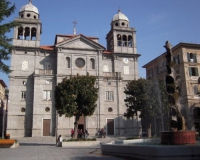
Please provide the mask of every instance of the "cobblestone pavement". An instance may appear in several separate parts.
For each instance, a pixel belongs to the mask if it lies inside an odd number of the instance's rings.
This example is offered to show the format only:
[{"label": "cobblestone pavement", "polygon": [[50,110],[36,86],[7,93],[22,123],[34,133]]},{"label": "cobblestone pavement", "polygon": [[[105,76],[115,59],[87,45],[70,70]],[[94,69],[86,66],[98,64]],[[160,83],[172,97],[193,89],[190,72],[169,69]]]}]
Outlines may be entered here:
[{"label": "cobblestone pavement", "polygon": [[[129,158],[123,158],[104,155],[101,154],[101,152],[100,145],[96,146],[86,147],[71,147],[73,148],[66,147],[68,148],[57,147],[55,144],[56,140],[55,137],[26,137],[22,138],[14,138],[17,139],[20,145],[19,147],[14,149],[6,148],[0,148],[0,160],[95,160],[124,160]],[[98,139],[101,143],[108,142],[118,139],[126,139],[123,137],[108,137],[104,138],[98,138]]]}]

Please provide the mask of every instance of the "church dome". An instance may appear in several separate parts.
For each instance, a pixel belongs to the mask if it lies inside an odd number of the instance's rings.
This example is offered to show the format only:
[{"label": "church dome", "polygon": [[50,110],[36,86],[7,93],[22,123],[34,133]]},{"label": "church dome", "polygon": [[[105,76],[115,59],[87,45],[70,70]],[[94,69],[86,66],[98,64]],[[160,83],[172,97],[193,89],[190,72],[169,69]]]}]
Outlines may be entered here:
[{"label": "church dome", "polygon": [[37,8],[37,7],[34,6],[31,2],[31,0],[29,2],[29,3],[21,7],[20,12],[29,11],[35,12],[35,13],[39,14],[39,12]]},{"label": "church dome", "polygon": [[117,14],[115,14],[112,20],[112,21],[125,20],[129,22],[128,18],[122,13],[121,13],[120,9]]}]

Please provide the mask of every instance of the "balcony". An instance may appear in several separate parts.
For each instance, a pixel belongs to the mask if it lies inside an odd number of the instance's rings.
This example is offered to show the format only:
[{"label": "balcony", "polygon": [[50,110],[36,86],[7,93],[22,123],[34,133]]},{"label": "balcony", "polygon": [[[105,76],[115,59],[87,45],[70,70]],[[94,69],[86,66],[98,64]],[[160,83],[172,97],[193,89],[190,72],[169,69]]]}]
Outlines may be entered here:
[{"label": "balcony", "polygon": [[121,73],[122,72],[103,72],[103,78],[108,79],[115,79],[122,80]]},{"label": "balcony", "polygon": [[40,69],[39,72],[40,75],[53,75],[53,70],[50,70]]},{"label": "balcony", "polygon": [[41,69],[36,69],[35,71],[35,75],[53,75],[53,70]]},{"label": "balcony", "polygon": [[192,76],[191,75],[190,80],[194,80],[197,81],[199,77],[197,76]]}]

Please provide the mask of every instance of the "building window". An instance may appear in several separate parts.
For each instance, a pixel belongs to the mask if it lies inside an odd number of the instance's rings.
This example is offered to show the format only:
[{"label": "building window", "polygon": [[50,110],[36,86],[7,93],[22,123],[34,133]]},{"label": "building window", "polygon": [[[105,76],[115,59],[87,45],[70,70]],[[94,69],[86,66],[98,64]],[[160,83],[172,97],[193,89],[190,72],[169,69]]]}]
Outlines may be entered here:
[{"label": "building window", "polygon": [[50,70],[51,68],[51,63],[47,62],[45,62],[45,67],[44,65],[45,68],[43,69]]},{"label": "building window", "polygon": [[128,47],[132,47],[133,46],[133,42],[132,37],[130,34],[128,37]]},{"label": "building window", "polygon": [[192,62],[191,63],[195,62],[196,64],[197,61],[196,54],[192,53],[187,53],[188,62]]},{"label": "building window", "polygon": [[51,100],[52,96],[52,92],[49,90],[44,90],[43,93],[43,100]]},{"label": "building window", "polygon": [[117,36],[117,46],[122,46],[122,42],[121,35],[119,33]]},{"label": "building window", "polygon": [[124,66],[124,73],[125,75],[129,75],[129,66]]},{"label": "building window", "polygon": [[188,68],[189,70],[189,76],[199,76],[198,72],[198,68],[194,67],[190,67]]},{"label": "building window", "polygon": [[156,72],[158,76],[159,73],[159,66],[156,66]]},{"label": "building window", "polygon": [[178,65],[179,63],[180,65],[180,59],[178,54],[177,56],[173,57],[174,61],[174,63]]},{"label": "building window", "polygon": [[23,71],[27,71],[28,69],[28,62],[26,61],[22,61],[22,69]]},{"label": "building window", "polygon": [[178,76],[180,73],[179,69],[178,69],[175,71]]},{"label": "building window", "polygon": [[90,60],[90,63],[91,69],[95,69],[95,61],[92,57]]},{"label": "building window", "polygon": [[26,91],[21,91],[21,100],[25,100],[26,96]]},{"label": "building window", "polygon": [[66,58],[66,62],[67,66],[66,64],[67,68],[72,68],[70,67],[71,65],[70,58],[68,57]]},{"label": "building window", "polygon": [[106,98],[105,96],[106,101],[114,101],[113,92],[114,91],[106,91]]}]

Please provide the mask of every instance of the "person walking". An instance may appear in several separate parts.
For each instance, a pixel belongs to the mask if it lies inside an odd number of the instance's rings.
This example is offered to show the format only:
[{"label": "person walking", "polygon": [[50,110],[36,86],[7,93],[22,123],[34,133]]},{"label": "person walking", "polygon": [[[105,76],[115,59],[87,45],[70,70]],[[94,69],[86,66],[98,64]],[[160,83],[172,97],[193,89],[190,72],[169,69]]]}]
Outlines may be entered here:
[{"label": "person walking", "polygon": [[73,138],[74,133],[74,129],[71,129],[71,137]]}]

